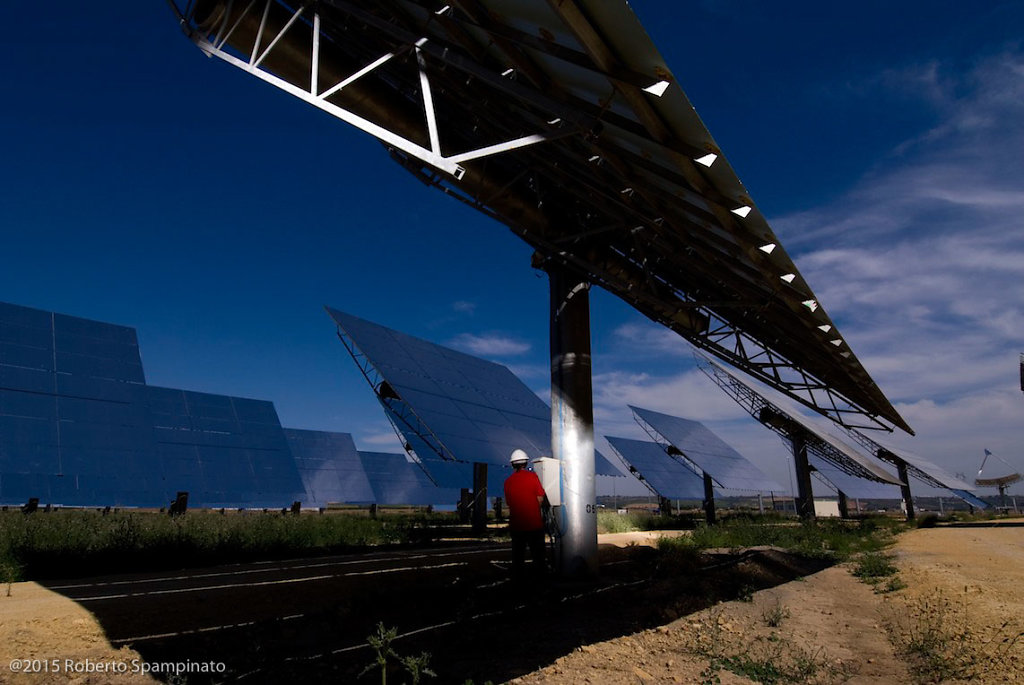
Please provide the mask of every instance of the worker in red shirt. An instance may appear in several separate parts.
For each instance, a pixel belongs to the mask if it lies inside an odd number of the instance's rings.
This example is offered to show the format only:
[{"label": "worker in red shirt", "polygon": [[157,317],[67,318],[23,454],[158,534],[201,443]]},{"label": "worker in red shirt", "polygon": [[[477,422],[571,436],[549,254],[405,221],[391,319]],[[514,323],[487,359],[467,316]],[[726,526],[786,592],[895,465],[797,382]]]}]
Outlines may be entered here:
[{"label": "worker in red shirt", "polygon": [[532,563],[537,576],[543,574],[546,570],[544,522],[542,512],[542,508],[546,495],[539,478],[534,472],[526,468],[529,460],[528,456],[522,449],[515,449],[510,456],[510,463],[515,471],[504,482],[504,496],[509,509],[509,529],[511,534],[513,555],[512,566],[512,574],[514,578],[522,578],[526,547],[530,548]]}]

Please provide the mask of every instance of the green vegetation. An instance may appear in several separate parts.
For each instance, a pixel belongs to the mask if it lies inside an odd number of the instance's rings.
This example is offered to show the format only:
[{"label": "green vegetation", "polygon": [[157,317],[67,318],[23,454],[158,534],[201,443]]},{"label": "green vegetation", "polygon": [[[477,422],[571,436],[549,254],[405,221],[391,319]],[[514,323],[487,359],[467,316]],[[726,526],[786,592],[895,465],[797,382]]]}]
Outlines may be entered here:
[{"label": "green vegetation", "polygon": [[143,570],[337,552],[374,545],[406,542],[428,524],[413,516],[381,516],[376,518],[354,515],[297,516],[274,513],[243,512],[225,515],[211,512],[192,512],[172,518],[166,515],[138,512],[102,514],[95,511],[62,510],[24,515],[17,511],[0,513],[0,581],[130,570]]},{"label": "green vegetation", "polygon": [[892,555],[877,551],[870,551],[862,554],[855,560],[852,574],[865,582],[873,584],[878,582],[882,579],[898,574],[898,569],[894,563]]},{"label": "green vegetation", "polygon": [[602,509],[597,512],[597,529],[600,534],[630,532],[649,529],[649,520],[654,517],[646,512],[619,514],[613,510],[606,510]]},{"label": "green vegetation", "polygon": [[360,673],[360,677],[376,669],[380,669],[381,685],[387,685],[388,670],[393,661],[401,665],[409,675],[411,679],[411,685],[418,685],[423,676],[436,677],[436,673],[429,669],[430,653],[424,651],[418,656],[401,656],[393,649],[392,644],[397,637],[397,628],[385,628],[383,622],[378,622],[375,633],[367,637],[367,642],[374,651],[374,660]]},{"label": "green vegetation", "polygon": [[875,552],[891,544],[894,533],[902,528],[902,524],[888,519],[865,519],[859,522],[828,520],[800,523],[764,524],[748,519],[734,519],[712,526],[700,525],[687,536],[660,539],[658,545],[662,553],[671,554],[708,549],[737,549],[761,546],[771,546],[789,550],[807,557],[843,561],[860,552]]}]

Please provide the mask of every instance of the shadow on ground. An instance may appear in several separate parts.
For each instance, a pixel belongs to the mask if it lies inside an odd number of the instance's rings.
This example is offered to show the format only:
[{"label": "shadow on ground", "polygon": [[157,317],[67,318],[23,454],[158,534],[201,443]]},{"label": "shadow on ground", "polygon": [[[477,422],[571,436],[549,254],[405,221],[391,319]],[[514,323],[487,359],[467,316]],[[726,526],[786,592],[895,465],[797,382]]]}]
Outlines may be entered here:
[{"label": "shadow on ground", "polygon": [[[823,569],[830,563],[769,549],[717,554],[661,554],[649,547],[601,548],[601,578],[590,582],[539,581],[518,586],[508,581],[506,570],[499,562],[507,553],[478,554],[472,563],[448,567],[441,565],[413,573],[386,573],[311,582],[260,584],[163,595],[153,591],[144,598],[83,602],[97,616],[113,645],[129,644],[148,662],[224,662],[227,671],[213,676],[190,672],[183,681],[191,685],[220,682],[380,682],[379,671],[363,673],[376,659],[366,640],[378,623],[397,630],[400,637],[391,645],[398,656],[430,655],[430,667],[438,676],[421,680],[426,683],[502,682],[536,670],[579,647],[660,625],[723,600],[739,598]],[[407,672],[393,659],[387,683],[412,682]]]}]

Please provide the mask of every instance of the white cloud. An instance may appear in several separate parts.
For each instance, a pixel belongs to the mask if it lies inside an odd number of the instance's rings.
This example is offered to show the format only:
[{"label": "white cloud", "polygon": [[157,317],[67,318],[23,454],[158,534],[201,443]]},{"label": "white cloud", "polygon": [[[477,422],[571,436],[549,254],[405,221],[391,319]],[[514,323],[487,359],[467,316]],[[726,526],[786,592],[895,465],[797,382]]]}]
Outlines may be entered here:
[{"label": "white cloud", "polygon": [[627,345],[631,353],[662,354],[673,356],[688,356],[692,355],[692,349],[686,341],[677,333],[663,326],[645,320],[638,322],[625,323],[614,330],[613,335],[616,342]]},{"label": "white cloud", "polygon": [[[1024,441],[1024,402],[1018,386],[1018,353],[1024,350],[1024,191],[1024,154],[1024,53],[1006,53],[978,63],[972,72],[956,76],[937,63],[883,76],[877,82],[889,87],[906,86],[906,97],[916,96],[934,107],[939,123],[898,147],[847,194],[826,206],[771,221],[799,267],[867,370],[917,433],[917,437],[897,434],[888,439],[952,472],[973,475],[986,447],[1024,471],[1019,445]],[[600,433],[643,438],[625,405],[632,404],[700,421],[784,485],[789,484],[787,447],[775,434],[760,426],[698,372],[656,375],[612,371],[594,376],[595,418]],[[689,347],[673,332],[644,322],[626,324],[615,330],[615,341],[625,343],[637,358],[672,360],[689,354]]]},{"label": "white cloud", "polygon": [[476,303],[468,301],[457,301],[452,304],[452,310],[457,313],[465,314],[469,314],[471,315],[475,313],[477,307]]},{"label": "white cloud", "polygon": [[991,58],[959,78],[943,73],[941,65],[930,65],[918,83],[942,116],[939,124],[899,148],[845,197],[830,205],[773,222],[788,245],[794,242],[805,252],[795,260],[861,361],[920,436],[901,439],[906,447],[952,471],[963,471],[969,455],[980,456],[987,441],[1011,452],[1022,439],[1022,398],[1014,392],[1024,317],[1024,196],[1019,179],[1024,175],[1024,77],[1024,54],[1011,53]]},{"label": "white cloud", "polygon": [[401,441],[391,427],[379,426],[370,427],[369,431],[360,432],[358,441],[359,445],[368,445],[374,448],[386,447],[389,451],[405,453]]},{"label": "white cloud", "polygon": [[523,356],[531,350],[531,344],[495,333],[489,333],[478,335],[465,333],[458,335],[447,343],[450,346],[477,356],[490,357]]}]

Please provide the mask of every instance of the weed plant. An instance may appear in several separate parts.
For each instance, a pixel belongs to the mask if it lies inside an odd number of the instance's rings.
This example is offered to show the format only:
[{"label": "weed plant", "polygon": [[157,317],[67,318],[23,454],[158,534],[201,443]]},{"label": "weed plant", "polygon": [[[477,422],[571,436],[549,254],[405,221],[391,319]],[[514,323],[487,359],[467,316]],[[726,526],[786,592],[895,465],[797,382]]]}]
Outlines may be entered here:
[{"label": "weed plant", "polygon": [[854,576],[866,582],[873,584],[897,574],[899,570],[894,563],[892,555],[877,551],[869,551],[862,554],[856,559],[852,572]]},{"label": "weed plant", "polygon": [[360,674],[360,677],[374,670],[380,670],[381,685],[387,685],[389,669],[395,661],[402,666],[411,678],[411,685],[419,685],[423,676],[436,677],[436,673],[429,668],[431,657],[430,652],[423,652],[417,656],[402,656],[395,651],[391,644],[397,639],[397,627],[385,628],[383,622],[378,622],[375,633],[367,637],[367,642],[374,652],[374,661],[367,665]]},{"label": "weed plant", "polygon": [[375,545],[407,541],[412,524],[409,518],[387,516],[376,519],[353,516],[286,516],[279,513],[242,513],[226,515],[210,512],[190,512],[183,516],[174,517],[153,513],[132,512],[103,515],[96,511],[64,510],[25,516],[19,512],[0,513],[0,568],[21,569],[21,576],[27,578],[66,576],[110,571],[143,570],[336,552]]},{"label": "weed plant", "polygon": [[782,623],[785,619],[789,618],[791,614],[788,608],[782,605],[777,596],[774,603],[764,608],[761,613],[762,619],[767,627],[780,627]]},{"label": "weed plant", "polygon": [[1024,639],[1020,624],[1008,620],[997,626],[976,623],[968,620],[966,597],[956,602],[942,592],[936,592],[909,602],[896,604],[884,623],[897,653],[908,660],[919,679],[925,682],[941,682],[949,680],[970,681],[999,672]]}]

